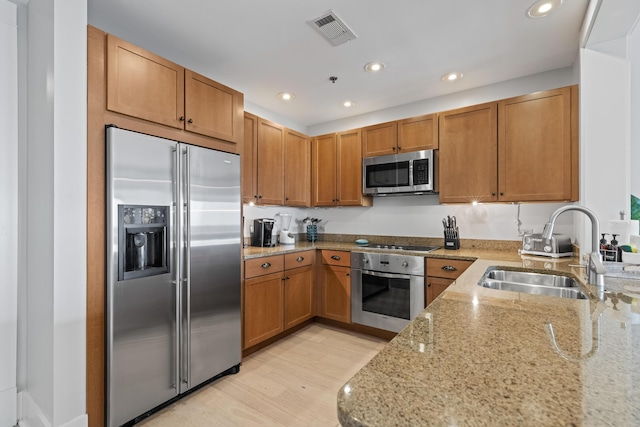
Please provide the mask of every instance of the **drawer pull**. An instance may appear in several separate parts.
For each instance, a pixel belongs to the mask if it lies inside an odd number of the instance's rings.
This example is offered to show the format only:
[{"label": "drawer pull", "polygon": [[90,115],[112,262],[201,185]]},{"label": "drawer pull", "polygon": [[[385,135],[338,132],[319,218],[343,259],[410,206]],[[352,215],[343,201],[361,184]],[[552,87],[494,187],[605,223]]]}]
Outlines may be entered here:
[{"label": "drawer pull", "polygon": [[457,268],[453,266],[449,265],[448,265],[441,267],[442,270],[447,271],[457,271]]},{"label": "drawer pull", "polygon": [[262,268],[266,268],[264,269],[271,267],[272,264],[268,262],[266,262],[262,264],[261,267]]},{"label": "drawer pull", "polygon": [[341,257],[337,255],[333,255],[332,257],[331,255],[331,259],[339,261],[341,258]]},{"label": "drawer pull", "polygon": [[302,262],[304,259],[304,257],[300,256],[295,260],[298,262]]},{"label": "drawer pull", "polygon": [[282,280],[288,280],[291,278],[288,276],[284,276]]}]

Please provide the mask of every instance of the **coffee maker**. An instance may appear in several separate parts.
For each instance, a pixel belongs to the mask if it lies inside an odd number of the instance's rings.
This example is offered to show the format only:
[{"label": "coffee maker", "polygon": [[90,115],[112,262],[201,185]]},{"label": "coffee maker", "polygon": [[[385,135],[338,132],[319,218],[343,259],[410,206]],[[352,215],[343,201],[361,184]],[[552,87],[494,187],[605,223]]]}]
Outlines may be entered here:
[{"label": "coffee maker", "polygon": [[276,242],[275,236],[273,235],[273,231],[275,220],[268,218],[261,218],[259,219],[254,219],[251,231],[251,246],[264,247],[271,247],[275,246]]}]

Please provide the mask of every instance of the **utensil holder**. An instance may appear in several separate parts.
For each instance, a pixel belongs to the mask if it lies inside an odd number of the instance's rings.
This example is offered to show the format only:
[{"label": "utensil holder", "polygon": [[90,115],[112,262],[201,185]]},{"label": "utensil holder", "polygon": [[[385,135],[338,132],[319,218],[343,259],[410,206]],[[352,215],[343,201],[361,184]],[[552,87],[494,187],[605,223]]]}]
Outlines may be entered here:
[{"label": "utensil holder", "polygon": [[310,242],[315,242],[317,239],[317,225],[307,225],[306,230],[306,240]]},{"label": "utensil holder", "polygon": [[460,246],[459,232],[457,227],[451,227],[449,228],[445,228],[444,233],[444,249],[455,250],[459,250]]}]

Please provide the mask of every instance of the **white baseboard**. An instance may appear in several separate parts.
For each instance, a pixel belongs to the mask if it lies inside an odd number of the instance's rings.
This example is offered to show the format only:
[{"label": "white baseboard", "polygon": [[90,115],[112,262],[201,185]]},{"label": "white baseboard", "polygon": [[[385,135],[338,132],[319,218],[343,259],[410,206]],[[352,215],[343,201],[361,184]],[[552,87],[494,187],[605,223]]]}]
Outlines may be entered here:
[{"label": "white baseboard", "polygon": [[11,427],[15,426],[18,418],[17,413],[17,391],[16,387],[12,387],[7,389],[0,391],[0,427]]},{"label": "white baseboard", "polygon": [[23,391],[18,394],[18,427],[51,427],[51,424],[42,411],[30,395],[28,391]]},{"label": "white baseboard", "polygon": [[[17,411],[18,427],[52,427],[50,422],[43,413],[42,411],[27,391],[24,391],[17,394]],[[88,418],[87,414],[83,414],[61,425],[60,427],[88,427]],[[14,423],[9,425],[12,427],[16,424],[14,419]],[[1,423],[0,427],[5,427]]]}]

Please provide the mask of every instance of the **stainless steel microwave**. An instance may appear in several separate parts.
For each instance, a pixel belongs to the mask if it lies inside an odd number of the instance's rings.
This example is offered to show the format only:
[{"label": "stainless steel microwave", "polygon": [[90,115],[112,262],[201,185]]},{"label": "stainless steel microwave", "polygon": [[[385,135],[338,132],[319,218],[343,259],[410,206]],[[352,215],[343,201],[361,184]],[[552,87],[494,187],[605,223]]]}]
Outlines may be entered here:
[{"label": "stainless steel microwave", "polygon": [[419,194],[430,193],[434,191],[433,174],[434,169],[433,164],[434,155],[432,149],[392,155],[363,158],[363,194],[368,195],[380,196],[406,194]]}]

